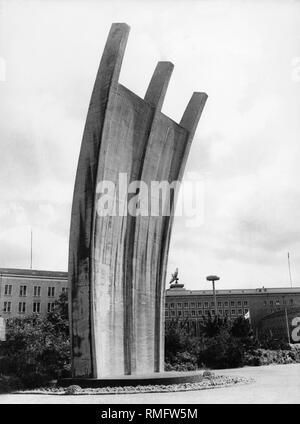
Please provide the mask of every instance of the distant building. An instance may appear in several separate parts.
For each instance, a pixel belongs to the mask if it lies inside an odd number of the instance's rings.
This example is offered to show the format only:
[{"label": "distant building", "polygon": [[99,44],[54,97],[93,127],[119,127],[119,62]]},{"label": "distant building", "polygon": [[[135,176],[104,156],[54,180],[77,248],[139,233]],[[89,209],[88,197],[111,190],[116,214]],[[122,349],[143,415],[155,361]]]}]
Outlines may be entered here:
[{"label": "distant building", "polygon": [[4,318],[29,315],[33,313],[38,313],[45,316],[47,312],[52,310],[54,303],[59,297],[61,293],[68,290],[68,276],[66,272],[41,271],[35,270],[13,269],[6,269],[0,268],[0,315]]},{"label": "distant building", "polygon": [[[216,290],[217,307],[218,315],[232,320],[240,316],[249,316],[250,321],[254,330],[258,330],[260,322],[264,316],[277,312],[284,311],[286,307],[288,311],[292,308],[300,307],[300,287],[288,288],[262,288],[253,289],[232,289]],[[166,290],[165,317],[167,323],[176,319],[184,321],[197,332],[204,317],[210,315],[215,317],[216,311],[212,290],[189,290],[185,289],[183,284],[172,284],[170,288]]]},{"label": "distant building", "polygon": [[[217,305],[218,313],[221,317],[227,317],[230,321],[240,316],[249,316],[252,327],[260,334],[273,334],[275,338],[280,334],[286,335],[285,309],[286,307],[291,331],[291,321],[295,314],[300,317],[300,287],[288,288],[262,288],[253,289],[236,289],[216,290]],[[29,315],[33,313],[38,313],[42,316],[52,309],[55,301],[59,298],[60,294],[68,290],[68,272],[62,272],[0,268],[0,317],[6,318]],[[165,302],[165,315],[166,323],[175,320],[186,321],[188,325],[197,331],[205,316],[216,314],[212,290],[186,290],[183,284],[177,282],[172,284],[166,291]]]},{"label": "distant building", "polygon": [[[300,306],[296,306],[274,312],[265,316],[260,320],[258,328],[259,335],[262,337],[266,336],[278,339],[287,338],[289,337],[287,335],[289,331],[290,342],[299,342],[299,340],[293,340],[293,331],[297,324],[292,325],[293,321],[296,317],[300,317]],[[288,324],[288,330],[287,327],[287,322]]]}]

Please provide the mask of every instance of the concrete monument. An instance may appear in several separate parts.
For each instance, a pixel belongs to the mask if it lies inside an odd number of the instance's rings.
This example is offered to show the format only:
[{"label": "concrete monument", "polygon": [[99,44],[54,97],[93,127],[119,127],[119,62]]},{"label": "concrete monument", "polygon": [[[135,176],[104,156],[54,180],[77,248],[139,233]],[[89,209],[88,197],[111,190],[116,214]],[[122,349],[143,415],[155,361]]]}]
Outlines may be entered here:
[{"label": "concrete monument", "polygon": [[[181,180],[193,137],[207,97],[205,93],[194,93],[178,125],[160,111],[173,68],[171,62],[158,62],[144,99],[139,97],[118,82],[123,57],[130,28],[126,24],[118,23],[112,25],[101,60],[89,106],[79,159],[74,192],[71,222],[69,256],[69,300],[71,328],[72,376],[98,379],[126,375],[136,376],[163,371],[164,355],[164,297],[167,261],[175,201],[171,196],[171,216],[151,216],[109,213],[105,217],[98,213],[98,203],[101,196],[101,181],[111,181],[118,190],[120,182],[120,173],[128,176],[128,182],[141,181],[149,186],[153,180],[171,182]],[[125,208],[136,194],[131,193],[119,207]],[[116,206],[113,200],[111,208]]]}]

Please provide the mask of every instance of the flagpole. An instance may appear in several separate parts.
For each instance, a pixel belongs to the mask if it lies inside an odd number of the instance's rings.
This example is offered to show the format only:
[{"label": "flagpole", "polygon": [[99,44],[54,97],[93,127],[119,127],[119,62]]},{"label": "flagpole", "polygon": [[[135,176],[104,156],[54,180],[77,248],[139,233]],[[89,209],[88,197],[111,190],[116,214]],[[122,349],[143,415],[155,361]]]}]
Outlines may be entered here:
[{"label": "flagpole", "polygon": [[33,237],[32,228],[31,230],[31,240],[30,255],[30,269],[32,270],[33,253]]},{"label": "flagpole", "polygon": [[288,320],[287,307],[285,307],[285,319],[287,334],[288,342],[290,345],[290,338],[289,325]]},{"label": "flagpole", "polygon": [[289,272],[290,284],[292,288],[292,278],[291,274],[290,261],[290,256],[289,252],[287,253],[288,259],[288,264]]}]

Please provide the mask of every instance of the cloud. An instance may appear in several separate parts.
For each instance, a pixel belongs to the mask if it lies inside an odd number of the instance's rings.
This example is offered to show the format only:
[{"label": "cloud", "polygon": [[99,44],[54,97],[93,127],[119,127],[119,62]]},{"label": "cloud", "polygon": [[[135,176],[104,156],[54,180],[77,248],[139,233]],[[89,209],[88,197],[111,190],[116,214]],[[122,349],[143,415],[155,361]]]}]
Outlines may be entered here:
[{"label": "cloud", "polygon": [[300,284],[296,264],[300,256],[298,211],[300,207],[299,184],[299,131],[300,83],[294,80],[291,64],[300,54],[298,30],[300,24],[299,3],[291,2],[250,2],[240,5],[236,2],[180,1],[175,2],[136,1],[115,2],[6,2],[1,11],[2,44],[0,54],[6,61],[6,82],[0,82],[0,132],[1,154],[0,183],[1,190],[0,213],[1,266],[28,266],[28,235],[33,227],[36,240],[35,267],[50,269],[67,269],[68,236],[73,189],[78,156],[90,94],[111,22],[128,22],[131,30],[120,77],[120,82],[143,97],[158,60],[171,60],[175,66],[163,108],[164,113],[179,121],[193,91],[206,91],[209,96],[191,150],[186,171],[199,172],[205,187],[204,205],[205,217],[202,227],[189,229],[180,218],[175,220],[169,259],[169,273],[178,267],[180,279],[190,288],[206,287],[205,275],[219,273],[223,287],[282,285],[288,281],[286,258],[287,251],[291,252],[294,280]]}]

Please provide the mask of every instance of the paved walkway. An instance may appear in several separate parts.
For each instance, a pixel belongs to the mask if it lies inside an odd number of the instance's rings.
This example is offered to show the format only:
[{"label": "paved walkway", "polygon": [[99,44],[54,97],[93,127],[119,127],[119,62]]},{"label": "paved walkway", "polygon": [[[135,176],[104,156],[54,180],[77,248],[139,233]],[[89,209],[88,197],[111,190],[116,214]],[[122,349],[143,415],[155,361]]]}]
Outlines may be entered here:
[{"label": "paved walkway", "polygon": [[296,403],[300,403],[300,364],[287,364],[285,365],[273,365],[257,367],[247,367],[235,369],[218,370],[216,373],[225,375],[251,377],[255,379],[255,382],[249,384],[215,389],[184,392],[136,394],[120,395],[80,395],[75,396],[57,395],[32,395],[16,394],[0,395],[0,404],[12,404],[16,403],[27,404],[63,403],[92,404],[116,404],[179,403],[183,404],[188,403],[194,403],[198,404],[207,403],[235,403],[233,404],[244,403],[248,404],[255,403],[270,403],[275,404]]}]

